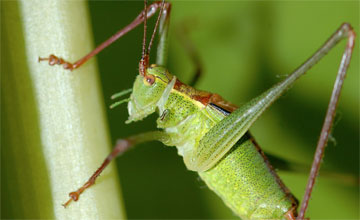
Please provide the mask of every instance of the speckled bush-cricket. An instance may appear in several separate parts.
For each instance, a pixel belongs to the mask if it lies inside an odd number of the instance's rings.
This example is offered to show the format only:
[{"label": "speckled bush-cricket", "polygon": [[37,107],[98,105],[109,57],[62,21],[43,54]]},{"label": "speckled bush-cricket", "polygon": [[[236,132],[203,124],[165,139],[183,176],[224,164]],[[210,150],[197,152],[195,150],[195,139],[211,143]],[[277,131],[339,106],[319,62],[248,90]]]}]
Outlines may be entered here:
[{"label": "speckled bush-cricket", "polygon": [[[245,219],[270,218],[294,217],[296,213],[296,202],[270,167],[254,140],[247,131],[260,114],[276,99],[301,75],[316,62],[339,41],[343,38],[348,37],[348,44],[339,70],[340,76],[345,73],[351,54],[354,38],[354,34],[349,25],[344,23],[319,51],[299,68],[284,81],[278,84],[257,98],[239,108],[224,100],[218,95],[196,90],[180,82],[164,68],[166,55],[166,38],[169,19],[170,3],[165,3],[165,10],[160,12],[159,18],[160,40],[156,65],[148,65],[148,53],[143,42],[143,53],[139,67],[140,73],[136,80],[130,97],[128,107],[130,116],[129,121],[136,121],[156,111],[159,112],[158,127],[164,130],[134,136],[119,141],[113,152],[90,180],[79,190],[71,194],[75,201],[82,191],[94,183],[96,178],[115,155],[138,143],[151,140],[158,140],[167,145],[177,145],[179,152],[183,155],[185,163],[190,170],[198,171],[203,180],[224,199],[225,203],[232,208],[234,212]],[[145,17],[149,17],[154,14],[155,10],[161,8],[161,3],[156,2],[151,5],[134,20],[130,25],[86,57],[73,64],[68,63],[54,56],[49,56],[49,62],[63,64],[65,68],[74,69],[78,67],[114,40],[141,23]],[[326,128],[322,134],[328,133],[331,128]],[[304,211],[299,214],[300,219],[304,215]],[[341,86],[337,86],[335,91],[340,90]],[[337,105],[331,102],[330,106],[334,107]],[[327,136],[320,140],[327,141]],[[152,46],[150,42],[148,52]],[[341,79],[336,81],[342,83]],[[335,100],[339,99],[337,94]],[[120,93],[116,96],[124,95]],[[325,143],[319,145],[325,146]]]}]

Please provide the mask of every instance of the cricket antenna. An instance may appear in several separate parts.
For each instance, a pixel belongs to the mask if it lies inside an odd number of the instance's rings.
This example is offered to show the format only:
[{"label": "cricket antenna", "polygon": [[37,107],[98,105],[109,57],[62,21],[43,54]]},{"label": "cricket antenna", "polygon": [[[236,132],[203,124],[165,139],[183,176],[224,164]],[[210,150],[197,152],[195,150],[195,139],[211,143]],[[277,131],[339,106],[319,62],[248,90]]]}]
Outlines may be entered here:
[{"label": "cricket antenna", "polygon": [[139,72],[142,76],[146,76],[146,70],[149,65],[149,55],[153,41],[155,37],[156,31],[160,22],[160,19],[162,15],[164,8],[165,1],[163,0],[161,6],[154,29],[154,30],[151,37],[148,48],[146,48],[146,42],[147,22],[147,0],[144,0],[144,31],[142,49],[142,55],[141,59],[139,63]]},{"label": "cricket antenna", "polygon": [[161,6],[158,17],[157,18],[156,24],[155,25],[154,30],[152,34],[150,42],[148,48],[148,53],[150,53],[150,52],[154,38],[155,38],[156,31],[158,28],[159,22],[160,24],[160,19],[164,10],[164,7],[165,1],[163,0]]},{"label": "cricket antenna", "polygon": [[141,59],[139,63],[139,73],[143,76],[147,75],[146,74],[146,70],[149,64],[149,55],[146,49],[146,40],[147,22],[147,0],[144,0],[144,15],[143,13],[144,19],[144,31],[143,36],[142,51],[142,55]]}]

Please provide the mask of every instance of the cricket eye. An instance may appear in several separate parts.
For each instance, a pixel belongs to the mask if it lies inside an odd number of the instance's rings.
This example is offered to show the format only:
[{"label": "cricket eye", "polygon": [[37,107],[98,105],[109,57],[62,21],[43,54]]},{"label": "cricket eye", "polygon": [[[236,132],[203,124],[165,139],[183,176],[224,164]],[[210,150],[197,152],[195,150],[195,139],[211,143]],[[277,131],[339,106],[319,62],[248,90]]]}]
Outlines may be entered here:
[{"label": "cricket eye", "polygon": [[146,75],[144,79],[144,83],[149,86],[153,84],[154,84],[155,80],[155,79],[154,75],[149,74],[147,75]]}]

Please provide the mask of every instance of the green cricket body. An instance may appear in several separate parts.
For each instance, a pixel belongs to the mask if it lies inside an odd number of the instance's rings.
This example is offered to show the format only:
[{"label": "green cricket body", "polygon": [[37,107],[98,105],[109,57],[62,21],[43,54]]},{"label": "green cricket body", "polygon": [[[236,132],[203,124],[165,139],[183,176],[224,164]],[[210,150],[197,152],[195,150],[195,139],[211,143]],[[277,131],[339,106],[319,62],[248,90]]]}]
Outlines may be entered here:
[{"label": "green cricket body", "polygon": [[[200,176],[212,190],[218,194],[234,213],[243,219],[286,219],[290,220],[303,219],[328,138],[334,118],[336,108],[346,71],[349,65],[354,46],[355,33],[350,24],[344,23],[339,28],[313,55],[283,80],[239,108],[215,94],[198,90],[179,81],[164,68],[166,64],[167,40],[171,3],[163,1],[155,2],[148,6],[144,0],[144,9],[131,23],[104,42],[88,54],[74,63],[67,62],[63,59],[52,54],[46,58],[39,58],[39,62],[47,60],[50,65],[62,65],[66,69],[72,70],[77,68],[117,39],[144,22],[144,31],[142,55],[139,65],[139,74],[136,78],[133,88],[114,94],[113,99],[120,97],[132,91],[131,97],[116,102],[110,106],[112,108],[123,103],[128,102],[129,117],[126,123],[138,121],[155,112],[159,114],[156,125],[161,131],[149,131],[118,140],[114,149],[105,159],[102,164],[82,187],[69,194],[70,198],[63,206],[67,207],[71,201],[77,201],[84,190],[93,185],[96,179],[110,162],[116,157],[135,145],[144,142],[157,140],[168,146],[177,146],[178,154],[182,156],[187,169],[198,172]],[[293,85],[295,81],[303,75],[335,46],[339,42],[345,38],[349,38],[341,61],[325,120],[318,144],[308,183],[299,216],[297,216],[297,200],[284,185],[273,169],[262,151],[248,131],[252,125],[268,107]],[[146,46],[146,20],[154,14],[156,10],[160,10],[148,48]],[[149,66],[149,52],[157,29],[159,29],[159,41],[156,64]],[[194,49],[188,43],[186,47],[195,64],[199,65]],[[196,82],[199,75],[199,66],[192,83]]]},{"label": "green cricket body", "polygon": [[[204,145],[204,140],[213,140],[210,130],[237,108],[230,103],[222,99],[219,95],[197,90],[180,82],[163,67],[153,65],[146,70],[146,76],[139,74],[135,81],[128,106],[129,116],[127,123],[140,120],[156,111],[160,116],[157,120],[157,127],[162,129],[169,137],[161,141],[168,146],[176,146],[179,154],[183,157],[186,167],[190,170],[198,172],[200,176],[212,190],[222,198],[226,205],[230,207],[232,211],[243,219],[286,219],[286,215],[296,212],[297,201],[289,192],[273,170],[261,150],[247,131],[243,136],[231,145],[231,149],[224,154],[211,152],[203,154],[198,152],[199,148]],[[205,167],[201,167],[197,162],[204,160],[216,161]],[[153,76],[154,82],[148,83],[147,76]],[[221,125],[231,127],[232,120]],[[227,132],[226,129],[217,129],[218,132]],[[219,136],[227,137],[225,133]]]}]

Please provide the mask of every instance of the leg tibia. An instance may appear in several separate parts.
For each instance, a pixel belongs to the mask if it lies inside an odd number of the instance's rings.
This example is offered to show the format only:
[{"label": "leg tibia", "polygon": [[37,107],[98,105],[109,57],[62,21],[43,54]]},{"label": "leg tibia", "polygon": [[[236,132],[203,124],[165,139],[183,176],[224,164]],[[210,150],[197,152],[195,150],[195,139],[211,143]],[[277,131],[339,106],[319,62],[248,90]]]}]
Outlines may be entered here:
[{"label": "leg tibia", "polygon": [[101,165],[88,180],[84,185],[77,190],[69,194],[70,198],[67,202],[62,205],[66,207],[73,201],[77,201],[82,193],[88,188],[92,186],[95,182],[97,178],[113,159],[125,152],[134,146],[141,143],[146,142],[157,140],[162,142],[166,142],[169,137],[165,133],[158,131],[151,131],[153,132],[148,132],[140,134],[123,139],[118,140],[115,146],[110,154],[106,158]]},{"label": "leg tibia", "polygon": [[77,201],[82,193],[84,192],[84,190],[90,187],[94,184],[96,179],[102,172],[113,159],[117,156],[128,150],[133,144],[127,139],[121,139],[119,140],[118,140],[116,145],[113,149],[113,150],[107,157],[103,162],[101,165],[89,179],[84,185],[77,190],[73,192],[69,193],[70,199],[62,206],[67,207],[70,203],[72,201]]},{"label": "leg tibia", "polygon": [[[127,33],[132,30],[144,21],[144,9],[131,23],[116,33],[88,54],[77,61],[73,63],[69,62],[66,61],[61,58],[54,55],[50,55],[49,57],[45,58],[40,58],[39,56],[39,62],[48,60],[49,61],[49,65],[62,65],[66,69],[72,70],[78,68],[85,63],[89,59],[97,54],[115,41]],[[156,12],[157,10],[161,8],[162,3],[160,2],[155,2],[153,3],[147,7],[147,11],[146,16],[148,18],[152,17]],[[171,3],[166,3],[169,4]]]}]

